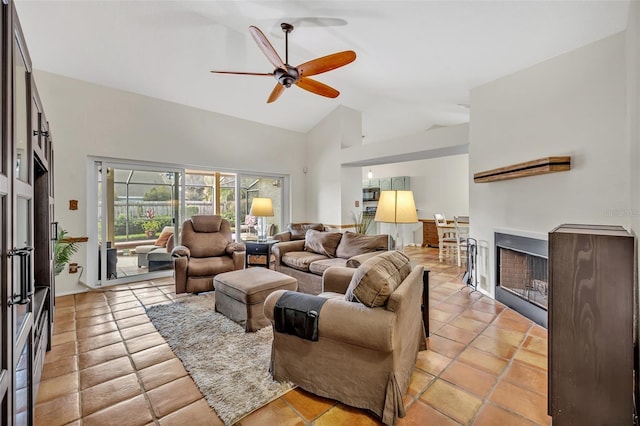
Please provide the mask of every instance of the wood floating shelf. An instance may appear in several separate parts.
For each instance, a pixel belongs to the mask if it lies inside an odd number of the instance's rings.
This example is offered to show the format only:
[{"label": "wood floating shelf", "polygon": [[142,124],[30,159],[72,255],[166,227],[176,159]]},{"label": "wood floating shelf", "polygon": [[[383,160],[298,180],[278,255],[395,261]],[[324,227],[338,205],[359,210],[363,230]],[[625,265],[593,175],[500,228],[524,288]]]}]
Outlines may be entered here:
[{"label": "wood floating shelf", "polygon": [[77,243],[86,242],[88,241],[88,237],[84,236],[86,237],[68,237],[60,240],[60,242],[65,243]]},{"label": "wood floating shelf", "polygon": [[538,175],[566,171],[571,169],[571,156],[562,156],[560,157],[547,157],[535,160],[481,172],[474,174],[474,183],[482,183],[498,181]]}]

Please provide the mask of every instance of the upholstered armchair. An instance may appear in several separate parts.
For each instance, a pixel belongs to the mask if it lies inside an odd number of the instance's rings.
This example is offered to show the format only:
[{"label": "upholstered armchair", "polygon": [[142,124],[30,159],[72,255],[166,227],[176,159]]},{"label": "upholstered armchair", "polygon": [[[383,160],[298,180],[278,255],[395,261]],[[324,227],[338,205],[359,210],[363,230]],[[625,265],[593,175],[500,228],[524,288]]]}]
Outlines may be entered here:
[{"label": "upholstered armchair", "polygon": [[172,254],[174,261],[176,293],[182,293],[189,292],[194,293],[214,290],[213,281],[215,275],[244,268],[245,246],[241,243],[233,243],[232,235],[229,222],[217,215],[197,215],[187,220],[183,223],[179,246],[174,247]]},{"label": "upholstered armchair", "polygon": [[[407,390],[419,350],[427,349],[421,313],[424,268],[419,265],[413,266],[401,252],[385,252],[366,261],[357,268],[332,266],[323,273],[323,293],[317,296],[276,290],[265,299],[264,314],[274,325],[271,372],[276,381],[287,380],[314,394],[337,400],[348,405],[372,411],[387,425],[394,425],[398,418],[405,415],[403,397]],[[291,298],[306,299],[296,306],[286,306]],[[313,338],[299,335],[301,330],[313,334]],[[297,330],[293,333],[276,331],[285,329]],[[308,327],[316,318],[315,327]],[[292,325],[286,321],[299,321]]]}]

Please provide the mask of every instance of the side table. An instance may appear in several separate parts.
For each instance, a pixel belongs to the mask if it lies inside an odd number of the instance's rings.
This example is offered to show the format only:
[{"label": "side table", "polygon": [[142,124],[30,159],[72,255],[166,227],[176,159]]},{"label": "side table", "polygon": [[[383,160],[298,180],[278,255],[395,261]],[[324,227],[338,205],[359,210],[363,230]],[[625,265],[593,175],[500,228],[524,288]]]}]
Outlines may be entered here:
[{"label": "side table", "polygon": [[[256,266],[269,268],[271,259],[271,250],[272,246],[278,242],[277,240],[268,240],[264,242],[246,241],[245,244],[246,248],[245,255],[245,267],[249,267]],[[252,262],[251,258],[256,256],[265,257],[265,262]]]}]

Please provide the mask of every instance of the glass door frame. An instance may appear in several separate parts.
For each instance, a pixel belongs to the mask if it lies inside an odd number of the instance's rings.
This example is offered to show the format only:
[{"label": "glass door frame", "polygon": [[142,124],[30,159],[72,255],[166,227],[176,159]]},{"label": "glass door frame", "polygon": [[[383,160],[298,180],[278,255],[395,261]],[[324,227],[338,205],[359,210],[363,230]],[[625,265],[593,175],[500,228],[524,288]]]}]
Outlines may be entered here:
[{"label": "glass door frame", "polygon": [[[106,178],[109,169],[131,169],[137,171],[162,172],[171,172],[177,177],[174,191],[179,191],[179,197],[174,198],[179,202],[173,209],[174,219],[174,238],[177,238],[178,230],[184,216],[184,177],[185,169],[167,164],[133,161],[105,158],[88,158],[88,165],[94,173],[88,173],[91,177],[88,187],[88,198],[91,208],[87,209],[87,218],[89,241],[95,241],[94,245],[88,244],[87,249],[87,283],[90,288],[103,287],[120,284],[139,281],[150,278],[170,276],[174,271],[168,270],[141,273],[107,280],[107,244],[100,245],[99,258],[91,254],[97,247],[99,241],[107,241],[107,227],[103,225],[99,231],[98,227],[99,217],[104,222],[107,217],[107,191],[102,190],[101,199],[99,199],[97,188],[99,174],[103,185],[107,182]],[[101,261],[100,278],[97,277],[98,267],[98,261]]]},{"label": "glass door frame", "polygon": [[[279,210],[281,213],[280,222],[276,233],[284,231],[283,227],[285,223],[289,223],[289,209],[285,208],[289,205],[289,191],[286,189],[289,188],[289,177],[281,175],[268,173],[241,171],[243,172],[237,172],[236,179],[236,209],[235,213],[236,219],[235,241],[241,241],[241,197],[242,199],[241,188],[243,179],[251,178],[270,179],[279,181],[280,197]],[[273,208],[277,208],[275,204]]]}]

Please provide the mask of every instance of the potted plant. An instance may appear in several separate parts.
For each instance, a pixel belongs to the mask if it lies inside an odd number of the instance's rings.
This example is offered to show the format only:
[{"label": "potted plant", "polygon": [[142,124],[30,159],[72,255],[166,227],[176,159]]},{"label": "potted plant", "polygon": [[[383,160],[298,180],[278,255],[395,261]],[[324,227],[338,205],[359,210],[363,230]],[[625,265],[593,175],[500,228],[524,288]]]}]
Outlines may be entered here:
[{"label": "potted plant", "polygon": [[65,240],[67,233],[64,229],[60,228],[54,244],[54,270],[56,276],[60,274],[73,255],[79,250],[79,242],[73,241]]},{"label": "potted plant", "polygon": [[370,215],[366,215],[361,212],[357,215],[352,212],[352,216],[354,221],[354,228],[356,233],[362,234],[366,234],[373,221],[374,216]]},{"label": "potted plant", "polygon": [[145,235],[150,238],[155,236],[156,232],[159,231],[161,226],[159,222],[155,220],[151,219],[143,223],[142,226],[145,231]]}]

